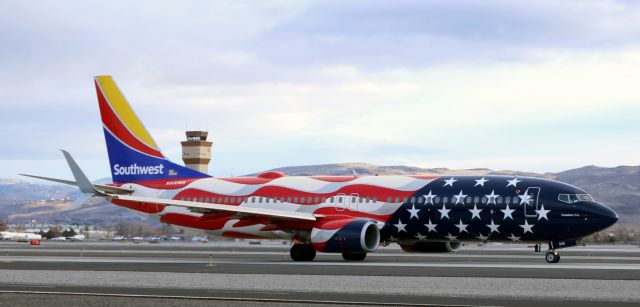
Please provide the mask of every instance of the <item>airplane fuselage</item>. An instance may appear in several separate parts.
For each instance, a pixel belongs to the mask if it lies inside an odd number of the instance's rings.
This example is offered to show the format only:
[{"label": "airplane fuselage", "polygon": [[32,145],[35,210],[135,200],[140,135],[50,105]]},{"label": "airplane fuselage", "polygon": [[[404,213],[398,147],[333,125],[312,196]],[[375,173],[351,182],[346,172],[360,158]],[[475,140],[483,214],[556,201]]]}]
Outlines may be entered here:
[{"label": "airplane fuselage", "polygon": [[[122,184],[118,186],[136,190],[133,195],[148,196],[179,200],[310,213],[322,218],[361,218],[383,223],[379,237],[382,242],[397,242],[403,244],[418,242],[467,241],[547,242],[576,239],[608,227],[617,220],[617,215],[607,207],[596,202],[585,192],[568,184],[539,178],[504,176],[386,176],[345,177],[315,176],[308,177],[286,176],[276,173],[266,173],[255,177],[211,178],[188,180],[168,180]],[[309,240],[314,223],[296,222],[279,222],[269,218],[244,217],[233,214],[201,214],[183,208],[118,201],[114,203],[149,214],[165,223],[205,230],[210,234],[238,238],[292,239]]]}]

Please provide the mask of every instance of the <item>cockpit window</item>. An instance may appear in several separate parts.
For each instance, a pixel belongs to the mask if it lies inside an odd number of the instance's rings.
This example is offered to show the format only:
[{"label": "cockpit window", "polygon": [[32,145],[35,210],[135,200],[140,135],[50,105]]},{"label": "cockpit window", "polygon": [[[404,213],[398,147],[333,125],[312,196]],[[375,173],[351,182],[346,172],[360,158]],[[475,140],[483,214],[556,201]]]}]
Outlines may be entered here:
[{"label": "cockpit window", "polygon": [[559,194],[558,199],[559,201],[571,204],[574,203],[582,201],[593,201],[592,197],[590,195],[586,194]]}]

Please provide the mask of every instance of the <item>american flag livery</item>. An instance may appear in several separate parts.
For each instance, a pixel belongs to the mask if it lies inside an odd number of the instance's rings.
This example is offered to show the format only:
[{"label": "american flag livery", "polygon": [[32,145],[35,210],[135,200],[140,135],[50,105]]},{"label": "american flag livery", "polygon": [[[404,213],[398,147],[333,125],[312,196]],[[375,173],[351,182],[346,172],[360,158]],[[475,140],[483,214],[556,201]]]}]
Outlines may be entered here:
[{"label": "american flag livery", "polygon": [[293,260],[312,260],[317,252],[342,253],[345,260],[362,260],[382,244],[398,243],[408,252],[453,252],[464,241],[533,242],[538,250],[541,242],[548,242],[549,250],[544,258],[549,262],[559,262],[557,249],[574,245],[576,239],[608,227],[617,221],[617,214],[606,206],[595,201],[584,191],[574,186],[546,179],[511,176],[313,176],[289,176],[276,172],[266,172],[253,177],[215,178],[172,162],[165,158],[110,76],[97,76],[95,84],[114,184],[92,185],[70,155],[64,152],[76,181],[65,180],[29,175],[38,178],[76,185],[84,192],[107,198],[113,203],[136,211],[165,223],[204,230],[209,234],[235,238],[284,239],[293,241],[290,254]]}]

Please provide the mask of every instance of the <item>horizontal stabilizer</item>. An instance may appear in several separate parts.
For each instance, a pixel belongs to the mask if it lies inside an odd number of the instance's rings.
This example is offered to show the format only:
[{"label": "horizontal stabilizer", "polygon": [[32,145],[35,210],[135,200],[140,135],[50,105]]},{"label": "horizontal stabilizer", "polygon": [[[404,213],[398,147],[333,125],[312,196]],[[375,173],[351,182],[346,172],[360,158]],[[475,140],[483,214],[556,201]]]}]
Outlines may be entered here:
[{"label": "horizontal stabilizer", "polygon": [[[93,186],[100,191],[109,194],[129,194],[133,193],[133,190],[124,188],[105,185],[94,184]],[[33,178],[45,180],[68,185],[78,186],[77,182],[70,180],[60,179],[35,175],[25,174],[19,174],[19,175]]]}]

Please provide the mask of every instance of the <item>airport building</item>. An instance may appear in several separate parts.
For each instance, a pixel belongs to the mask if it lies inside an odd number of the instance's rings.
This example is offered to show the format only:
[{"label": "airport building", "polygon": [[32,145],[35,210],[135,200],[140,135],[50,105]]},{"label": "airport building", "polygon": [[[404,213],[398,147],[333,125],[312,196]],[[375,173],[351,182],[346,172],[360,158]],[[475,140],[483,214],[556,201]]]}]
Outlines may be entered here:
[{"label": "airport building", "polygon": [[182,146],[182,158],[186,167],[190,168],[203,173],[208,173],[208,166],[211,159],[211,149],[213,142],[207,141],[208,131],[186,131],[187,140],[181,142]]}]

